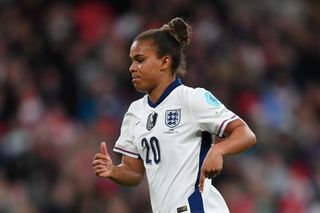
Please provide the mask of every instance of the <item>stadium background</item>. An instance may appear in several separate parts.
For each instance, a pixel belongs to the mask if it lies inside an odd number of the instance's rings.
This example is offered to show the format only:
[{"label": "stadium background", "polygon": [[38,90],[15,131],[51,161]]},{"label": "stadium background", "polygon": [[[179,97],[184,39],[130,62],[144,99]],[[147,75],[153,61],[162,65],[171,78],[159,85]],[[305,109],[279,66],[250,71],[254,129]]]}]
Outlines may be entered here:
[{"label": "stadium background", "polygon": [[[238,156],[226,157],[223,172],[214,182],[226,200],[232,213],[313,213],[320,212],[320,4],[318,0],[231,0],[203,1],[172,0],[152,1],[145,0],[103,1],[90,1],[0,0],[0,213],[68,212],[151,213],[146,181],[136,188],[121,187],[109,181],[96,178],[90,166],[94,153],[99,150],[99,142],[106,141],[110,151],[118,135],[122,117],[131,101],[142,96],[133,89],[130,81],[128,52],[132,39],[140,32],[151,27],[158,27],[177,16],[184,17],[194,28],[193,43],[188,55],[188,74],[183,80],[184,84],[208,88],[228,107],[245,119],[257,135],[258,143],[254,148]],[[120,156],[112,152],[115,164],[119,162]]]}]

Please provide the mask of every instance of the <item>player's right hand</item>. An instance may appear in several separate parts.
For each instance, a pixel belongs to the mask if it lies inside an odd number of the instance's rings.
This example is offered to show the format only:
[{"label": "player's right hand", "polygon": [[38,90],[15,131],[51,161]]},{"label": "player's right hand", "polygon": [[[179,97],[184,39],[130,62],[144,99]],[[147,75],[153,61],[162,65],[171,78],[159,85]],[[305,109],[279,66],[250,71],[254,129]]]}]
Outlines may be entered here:
[{"label": "player's right hand", "polygon": [[102,142],[100,145],[100,153],[97,153],[94,157],[92,164],[93,169],[95,173],[98,177],[110,177],[113,171],[114,166],[112,160],[109,155],[107,151],[107,147],[105,142]]}]

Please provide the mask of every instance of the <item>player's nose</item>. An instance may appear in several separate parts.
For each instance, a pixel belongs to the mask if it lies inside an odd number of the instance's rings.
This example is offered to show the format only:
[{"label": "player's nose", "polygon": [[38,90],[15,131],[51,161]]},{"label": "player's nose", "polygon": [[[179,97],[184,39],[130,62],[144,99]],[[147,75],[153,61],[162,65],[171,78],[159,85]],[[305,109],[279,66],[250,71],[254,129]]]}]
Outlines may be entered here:
[{"label": "player's nose", "polygon": [[134,63],[132,63],[129,68],[130,73],[136,72],[136,67]]}]

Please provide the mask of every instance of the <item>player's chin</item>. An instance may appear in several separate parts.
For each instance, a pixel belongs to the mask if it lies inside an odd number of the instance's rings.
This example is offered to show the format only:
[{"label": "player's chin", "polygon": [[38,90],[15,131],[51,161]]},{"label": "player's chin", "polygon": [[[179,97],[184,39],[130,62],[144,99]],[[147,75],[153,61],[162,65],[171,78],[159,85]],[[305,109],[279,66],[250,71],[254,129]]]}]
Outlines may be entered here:
[{"label": "player's chin", "polygon": [[140,92],[144,93],[148,91],[143,85],[144,84],[138,83],[133,83],[134,88],[139,92]]}]

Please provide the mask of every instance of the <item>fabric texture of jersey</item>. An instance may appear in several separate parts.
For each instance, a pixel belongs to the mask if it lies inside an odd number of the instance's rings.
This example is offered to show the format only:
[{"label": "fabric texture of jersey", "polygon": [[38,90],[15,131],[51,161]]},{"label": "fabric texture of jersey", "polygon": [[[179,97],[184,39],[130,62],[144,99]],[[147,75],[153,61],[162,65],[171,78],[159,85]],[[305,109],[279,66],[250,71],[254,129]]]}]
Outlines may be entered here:
[{"label": "fabric texture of jersey", "polygon": [[201,88],[191,88],[181,84],[180,80],[177,80],[169,86],[157,103],[153,103],[148,99],[148,95],[132,103],[124,117],[121,129],[121,134],[117,141],[113,150],[115,151],[134,158],[140,158],[143,160],[148,181],[152,208],[154,213],[199,212],[229,212],[224,200],[218,191],[211,185],[210,180],[206,179],[203,193],[199,193],[199,172],[201,168],[203,160],[212,143],[205,143],[202,139],[202,133],[207,132],[221,137],[228,123],[238,118],[234,113],[230,111],[208,91]]}]

